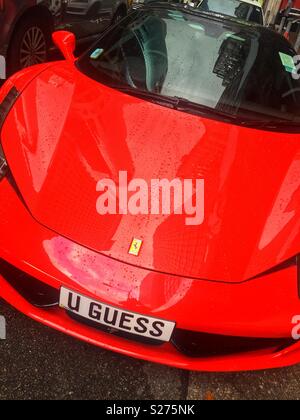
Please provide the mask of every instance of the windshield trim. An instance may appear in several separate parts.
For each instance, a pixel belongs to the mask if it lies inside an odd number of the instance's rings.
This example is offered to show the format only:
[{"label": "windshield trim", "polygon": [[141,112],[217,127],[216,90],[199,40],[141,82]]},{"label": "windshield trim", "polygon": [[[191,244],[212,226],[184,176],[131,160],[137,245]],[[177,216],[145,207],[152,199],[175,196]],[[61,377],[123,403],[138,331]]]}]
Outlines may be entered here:
[{"label": "windshield trim", "polygon": [[[300,123],[292,122],[278,118],[278,120],[269,119],[263,120],[247,118],[242,118],[235,114],[231,114],[197,103],[191,103],[187,106],[188,99],[183,98],[173,97],[157,94],[157,98],[154,98],[154,93],[145,91],[141,92],[134,88],[129,93],[130,85],[118,86],[115,84],[101,81],[86,72],[81,66],[83,61],[103,38],[120,24],[118,23],[105,30],[92,46],[75,61],[75,65],[78,70],[82,74],[98,84],[114,90],[128,96],[139,98],[152,103],[179,111],[209,119],[239,126],[267,131],[287,133],[300,133]],[[255,23],[249,22],[242,23],[238,20],[229,16],[224,19],[219,15],[186,8],[181,5],[166,3],[151,3],[147,5],[141,5],[133,10],[123,19],[134,19],[140,11],[155,10],[167,10],[174,9],[179,10],[184,14],[191,15],[196,18],[215,21],[222,24],[226,27],[226,23],[228,23],[228,29],[232,30],[238,28],[249,30],[253,36],[258,35],[263,32],[271,33],[271,31]],[[173,98],[177,103],[171,103]],[[272,32],[272,36],[277,36]],[[125,88],[128,92],[123,92]]]}]

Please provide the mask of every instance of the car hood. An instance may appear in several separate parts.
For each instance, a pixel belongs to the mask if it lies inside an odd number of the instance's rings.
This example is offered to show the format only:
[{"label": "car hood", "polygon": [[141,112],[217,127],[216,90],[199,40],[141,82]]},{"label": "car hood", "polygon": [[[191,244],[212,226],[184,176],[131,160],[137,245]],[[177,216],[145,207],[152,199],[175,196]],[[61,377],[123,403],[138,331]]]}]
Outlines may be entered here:
[{"label": "car hood", "polygon": [[[236,126],[180,112],[132,97],[106,87],[86,77],[70,64],[62,63],[43,72],[25,89],[7,118],[2,134],[3,147],[15,180],[28,208],[35,219],[55,232],[102,254],[133,265],[160,272],[195,278],[229,282],[242,282],[260,274],[296,255],[299,251],[300,237],[300,139],[299,135],[268,132]],[[148,182],[152,179],[205,179],[204,222],[197,226],[187,226],[186,215],[99,215],[95,209],[99,193],[95,190],[99,180],[105,178],[113,180],[118,184],[119,171],[127,171],[129,180],[137,178]],[[134,237],[143,241],[139,256],[130,255],[128,251]]]}]

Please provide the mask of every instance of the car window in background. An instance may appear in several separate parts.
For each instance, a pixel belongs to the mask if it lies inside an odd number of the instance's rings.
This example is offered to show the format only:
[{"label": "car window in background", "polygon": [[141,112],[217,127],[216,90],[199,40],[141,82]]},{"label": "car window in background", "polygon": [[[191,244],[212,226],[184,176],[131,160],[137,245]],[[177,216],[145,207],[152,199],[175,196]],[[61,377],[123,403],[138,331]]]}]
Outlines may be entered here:
[{"label": "car window in background", "polygon": [[112,87],[127,87],[136,90],[156,93],[163,97],[178,97],[212,110],[217,110],[230,116],[238,116],[244,120],[257,119],[261,121],[278,119],[300,122],[300,81],[293,78],[294,67],[292,63],[294,51],[284,39],[263,28],[253,28],[227,21],[203,17],[174,10],[152,8],[147,11],[137,11],[100,40],[96,46],[79,60],[78,67],[89,76]]},{"label": "car window in background", "polygon": [[262,9],[259,7],[242,1],[236,0],[200,0],[198,7],[199,10],[207,12],[221,13],[221,14],[256,23],[263,24],[263,20]]}]

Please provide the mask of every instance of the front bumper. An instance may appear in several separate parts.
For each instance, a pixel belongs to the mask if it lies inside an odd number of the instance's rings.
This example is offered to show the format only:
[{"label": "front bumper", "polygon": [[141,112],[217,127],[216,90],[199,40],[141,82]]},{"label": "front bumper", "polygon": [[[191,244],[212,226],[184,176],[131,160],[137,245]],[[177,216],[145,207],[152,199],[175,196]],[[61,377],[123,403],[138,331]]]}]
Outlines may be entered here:
[{"label": "front bumper", "polygon": [[37,223],[30,214],[10,183],[6,178],[0,184],[0,258],[59,293],[60,286],[64,286],[104,302],[128,310],[155,317],[176,321],[178,331],[184,331],[189,334],[195,332],[217,336],[231,336],[261,339],[279,339],[284,345],[270,345],[260,348],[245,350],[224,355],[189,356],[180,348],[172,343],[155,346],[122,338],[85,325],[69,317],[67,313],[56,305],[45,308],[40,308],[30,303],[29,299],[4,276],[0,274],[0,296],[17,309],[35,320],[60,331],[98,346],[121,353],[125,355],[186,369],[208,371],[228,371],[253,370],[286,366],[300,362],[300,342],[291,340],[292,318],[300,313],[300,303],[298,295],[297,267],[292,265],[282,270],[251,281],[238,284],[231,284],[196,280],[152,272],[136,267],[127,265],[91,251],[64,238]]}]

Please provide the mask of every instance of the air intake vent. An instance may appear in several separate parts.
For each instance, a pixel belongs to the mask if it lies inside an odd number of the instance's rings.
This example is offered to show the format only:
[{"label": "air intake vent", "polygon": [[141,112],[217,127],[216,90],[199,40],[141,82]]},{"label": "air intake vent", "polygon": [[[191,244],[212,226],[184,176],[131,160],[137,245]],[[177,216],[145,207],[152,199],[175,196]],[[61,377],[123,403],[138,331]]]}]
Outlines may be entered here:
[{"label": "air intake vent", "polygon": [[291,338],[263,338],[241,337],[227,336],[201,333],[178,329],[176,329],[173,335],[172,340],[173,345],[182,353],[190,357],[195,357],[202,358],[223,356],[250,352],[255,351],[268,350],[276,352],[289,346],[296,342]]},{"label": "air intake vent", "polygon": [[43,283],[31,276],[18,269],[2,259],[0,259],[0,273],[7,282],[21,295],[25,298],[28,302],[37,307],[48,307],[58,305],[59,301],[59,290],[51,287]]}]

